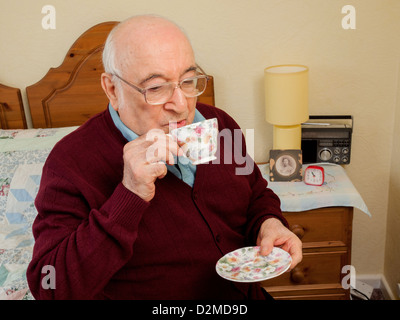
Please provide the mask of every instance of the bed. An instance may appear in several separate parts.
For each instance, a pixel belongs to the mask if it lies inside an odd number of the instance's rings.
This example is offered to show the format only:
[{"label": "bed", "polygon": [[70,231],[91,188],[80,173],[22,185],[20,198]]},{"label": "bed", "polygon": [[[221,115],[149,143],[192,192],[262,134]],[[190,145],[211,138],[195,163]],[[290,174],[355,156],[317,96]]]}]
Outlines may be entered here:
[{"label": "bed", "polygon": [[27,124],[22,101],[21,91],[19,88],[15,88],[0,84],[0,129],[27,128]]},{"label": "bed", "polygon": [[[31,259],[34,241],[31,227],[37,213],[34,202],[40,181],[43,164],[52,148],[60,139],[77,128],[92,116],[102,111],[107,107],[108,101],[100,85],[100,76],[103,71],[101,56],[104,42],[109,32],[117,22],[113,21],[98,24],[84,32],[73,44],[66,54],[63,62],[59,67],[50,69],[42,79],[26,88],[27,99],[32,120],[32,128],[28,129],[21,97],[20,89],[0,85],[0,251],[0,300],[33,299],[26,280],[26,269]],[[197,100],[211,105],[215,105],[213,77],[211,77],[206,90]]]}]

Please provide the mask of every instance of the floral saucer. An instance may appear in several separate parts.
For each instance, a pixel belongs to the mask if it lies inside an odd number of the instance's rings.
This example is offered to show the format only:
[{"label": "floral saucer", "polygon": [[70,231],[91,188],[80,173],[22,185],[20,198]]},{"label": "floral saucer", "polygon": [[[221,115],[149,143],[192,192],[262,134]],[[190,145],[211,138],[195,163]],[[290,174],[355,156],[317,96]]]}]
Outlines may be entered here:
[{"label": "floral saucer", "polygon": [[216,265],[216,272],[222,277],[229,280],[239,282],[257,282],[276,277],[287,271],[291,264],[292,260],[290,254],[276,246],[268,256],[261,256],[259,246],[254,247],[244,247],[231,252],[219,259]]}]

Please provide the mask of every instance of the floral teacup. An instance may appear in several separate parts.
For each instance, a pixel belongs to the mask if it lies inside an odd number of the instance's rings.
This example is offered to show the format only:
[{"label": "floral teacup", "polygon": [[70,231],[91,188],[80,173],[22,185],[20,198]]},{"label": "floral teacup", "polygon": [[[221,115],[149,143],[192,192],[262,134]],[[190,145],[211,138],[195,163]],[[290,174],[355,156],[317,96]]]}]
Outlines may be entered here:
[{"label": "floral teacup", "polygon": [[199,122],[190,124],[183,127],[172,129],[169,134],[176,140],[178,144],[184,152],[184,156],[190,160],[194,166],[196,165],[208,162],[216,159],[218,128],[218,123],[216,118],[209,119]]}]

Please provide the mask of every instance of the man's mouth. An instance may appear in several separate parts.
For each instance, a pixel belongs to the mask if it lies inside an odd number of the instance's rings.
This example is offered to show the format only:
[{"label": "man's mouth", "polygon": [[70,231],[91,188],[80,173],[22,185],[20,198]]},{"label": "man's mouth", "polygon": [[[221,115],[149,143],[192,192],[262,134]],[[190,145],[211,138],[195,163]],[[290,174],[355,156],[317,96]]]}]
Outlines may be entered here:
[{"label": "man's mouth", "polygon": [[178,121],[170,121],[169,124],[169,129],[171,130],[182,127],[186,125],[186,119]]},{"label": "man's mouth", "polygon": [[177,123],[177,128],[178,128],[182,127],[186,125],[186,120],[182,120],[178,122]]}]

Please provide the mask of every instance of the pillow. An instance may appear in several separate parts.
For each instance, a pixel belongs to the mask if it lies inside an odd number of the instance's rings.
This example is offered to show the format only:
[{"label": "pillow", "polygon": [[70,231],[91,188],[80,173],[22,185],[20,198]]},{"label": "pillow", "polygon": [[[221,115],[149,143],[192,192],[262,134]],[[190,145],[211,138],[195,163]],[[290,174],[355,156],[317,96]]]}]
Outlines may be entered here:
[{"label": "pillow", "polygon": [[78,127],[64,127],[66,128],[33,129],[0,130],[0,254],[0,299],[33,299],[28,287],[26,276],[26,270],[31,260],[34,241],[32,233],[32,224],[37,214],[34,202],[39,186],[44,163],[53,146],[63,137]]}]

